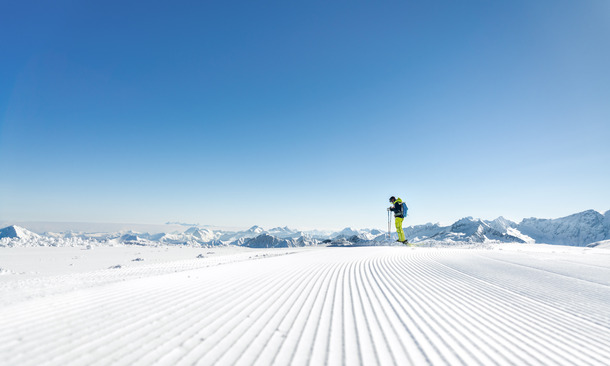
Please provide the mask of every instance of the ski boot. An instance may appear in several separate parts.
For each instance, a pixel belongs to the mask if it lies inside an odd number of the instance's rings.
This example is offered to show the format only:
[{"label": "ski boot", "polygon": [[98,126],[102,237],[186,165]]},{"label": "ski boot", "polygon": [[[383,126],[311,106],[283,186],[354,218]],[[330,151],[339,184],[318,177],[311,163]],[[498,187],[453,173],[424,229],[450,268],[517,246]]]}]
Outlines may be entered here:
[{"label": "ski boot", "polygon": [[396,241],[401,243],[407,246],[411,247],[413,246],[412,244],[408,242],[409,241],[405,239],[404,241],[396,240]]}]

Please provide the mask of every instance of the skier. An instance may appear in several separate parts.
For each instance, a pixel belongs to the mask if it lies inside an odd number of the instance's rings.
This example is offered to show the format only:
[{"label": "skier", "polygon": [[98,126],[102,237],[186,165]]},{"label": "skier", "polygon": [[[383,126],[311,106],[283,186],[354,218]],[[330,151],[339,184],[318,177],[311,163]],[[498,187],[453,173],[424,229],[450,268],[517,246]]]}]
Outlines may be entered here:
[{"label": "skier", "polygon": [[409,244],[405,237],[404,232],[402,228],[402,223],[405,216],[405,212],[403,212],[403,201],[399,198],[395,198],[393,195],[389,200],[392,206],[387,209],[394,213],[395,219],[395,224],[398,236],[398,240],[397,241],[407,245]]}]

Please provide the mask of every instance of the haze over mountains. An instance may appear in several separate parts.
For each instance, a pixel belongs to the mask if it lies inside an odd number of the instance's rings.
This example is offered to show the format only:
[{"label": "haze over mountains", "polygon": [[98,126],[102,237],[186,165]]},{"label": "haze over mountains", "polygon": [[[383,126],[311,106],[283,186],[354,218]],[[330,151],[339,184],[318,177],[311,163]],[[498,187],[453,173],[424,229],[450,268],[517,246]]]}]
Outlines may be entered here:
[{"label": "haze over mountains", "polygon": [[[335,232],[293,230],[287,227],[277,227],[267,230],[257,225],[242,231],[217,230],[209,226],[192,226],[184,231],[159,232],[155,233],[128,231],[104,232],[77,232],[71,231],[34,233],[22,227],[12,225],[0,230],[0,246],[61,246],[126,244],[135,245],[180,245],[203,246],[233,245],[256,248],[288,247],[322,245],[348,246],[353,245],[385,245],[392,244],[394,239],[388,240],[386,231],[375,229],[356,229],[348,228]],[[565,217],[554,219],[527,218],[518,223],[500,217],[491,221],[466,217],[448,226],[430,223],[405,228],[406,237],[412,242],[431,242],[448,244],[461,243],[538,243],[580,246],[593,246],[610,239],[610,210],[603,214],[593,210],[589,210]],[[167,226],[175,229],[175,224]]]}]

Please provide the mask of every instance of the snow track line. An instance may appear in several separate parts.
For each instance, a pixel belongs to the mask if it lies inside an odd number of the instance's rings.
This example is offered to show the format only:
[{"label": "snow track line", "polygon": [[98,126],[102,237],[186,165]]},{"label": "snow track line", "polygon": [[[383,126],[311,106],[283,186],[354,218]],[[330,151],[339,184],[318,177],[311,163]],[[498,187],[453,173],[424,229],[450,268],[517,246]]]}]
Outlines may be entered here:
[{"label": "snow track line", "polygon": [[[371,247],[367,248],[320,248],[285,256],[265,258],[160,275],[169,268],[188,268],[192,263],[154,265],[125,281],[100,284],[116,274],[100,271],[100,280],[90,273],[93,286],[0,306],[0,365],[313,365],[513,365],[517,364],[610,365],[610,327],[577,312],[585,307],[560,308],[548,298],[568,302],[567,293],[589,286],[573,299],[598,303],[610,298],[610,287],[571,276],[569,272],[553,274],[561,258],[555,260],[546,252],[547,267],[542,260],[531,267],[532,258],[512,253],[508,259],[497,253],[487,258],[487,251],[478,249]],[[523,291],[515,291],[514,285],[507,282],[505,267],[521,279],[538,274],[542,282],[521,284]],[[536,289],[548,282],[556,285],[557,293],[538,293]],[[589,256],[578,258],[586,264]]]},{"label": "snow track line", "polygon": [[[177,335],[176,339],[180,341],[187,333],[191,337],[201,328],[207,329],[213,332],[220,329],[216,324],[221,322],[221,326],[226,328],[229,333],[234,329],[229,327],[230,322],[224,323],[227,318],[230,320],[232,315],[236,312],[245,312],[250,308],[254,307],[259,303],[260,297],[258,293],[252,290],[246,290],[240,295],[247,295],[251,301],[242,303],[240,307],[234,307],[230,309],[228,304],[232,304],[233,299],[239,299],[231,294],[227,296],[227,303],[222,305],[214,311],[209,313],[202,317],[202,313],[198,306],[194,306],[191,312],[180,316],[180,327],[175,328],[176,316],[170,317],[164,327],[160,329],[159,333],[163,334],[164,328],[166,332],[171,332]],[[273,278],[269,277],[265,283],[271,285]],[[179,349],[182,343],[178,343],[171,349]],[[175,362],[179,357],[178,352],[174,352]],[[146,363],[146,356],[140,360]],[[198,335],[200,340],[204,335]],[[153,357],[149,356],[152,362]]]},{"label": "snow track line", "polygon": [[[328,279],[328,283],[319,307],[317,310],[318,315],[313,332],[313,338],[309,347],[306,363],[319,364],[324,364],[328,353],[328,345],[330,328],[329,326],[327,331],[323,332],[324,325],[330,324],[330,320],[332,317],[332,304],[334,300],[329,300],[329,294],[331,291],[333,283],[336,289],[339,272],[342,266],[334,266],[332,269],[332,277]],[[319,355],[316,353],[316,349],[320,349]]]},{"label": "snow track line", "polygon": [[[470,334],[460,331],[460,327],[466,329],[470,326],[474,326],[476,328],[477,332],[472,332],[477,341],[482,343],[489,347],[493,348],[486,338],[478,336],[477,331],[478,332],[487,333],[486,328],[479,326],[474,316],[470,313],[460,314],[456,311],[453,315],[455,324],[456,331],[460,332],[460,336],[465,339],[469,336],[472,340],[473,336]],[[430,304],[434,307],[436,312],[443,308],[443,307],[438,304],[443,304],[445,309],[456,309],[461,310],[464,304],[457,301],[457,297],[452,297],[434,296],[434,299],[422,298],[422,301],[427,299]],[[414,284],[409,286],[409,291],[413,292],[417,291],[425,293],[434,290],[433,294],[437,295],[441,292],[429,285],[424,288],[417,286],[417,282],[415,280]],[[487,362],[494,363],[493,359],[493,355],[487,353],[486,348],[480,348],[478,351],[485,354],[484,358]],[[449,286],[443,286],[442,290],[448,292],[451,290]],[[418,268],[417,271],[422,271],[422,273],[426,273],[426,268]],[[495,338],[497,339],[499,335],[495,334]],[[401,272],[400,268],[395,271]],[[462,321],[461,317],[465,317]]]},{"label": "snow track line", "polygon": [[[536,302],[543,306],[547,307],[555,312],[557,311],[561,312],[565,316],[569,315],[568,317],[573,321],[579,322],[583,320],[565,311],[564,310],[540,300],[540,297],[533,297],[513,290],[513,289],[503,286],[502,284],[491,281],[485,278],[477,277],[463,271],[445,263],[440,258],[435,260],[449,271],[472,278],[480,282],[490,285],[490,288],[496,288],[513,295]],[[555,323],[555,318],[545,312],[537,315],[537,317],[541,317]],[[588,321],[592,326],[597,324],[588,320]],[[568,329],[572,326],[571,325],[567,325],[563,328]],[[602,326],[601,329],[607,329],[607,327]],[[524,312],[524,314],[529,314],[528,312]]]},{"label": "snow track line", "polygon": [[[107,312],[103,312],[100,314],[92,314],[90,315],[101,317],[105,317],[109,316],[113,313],[117,312],[121,308],[130,304],[119,300],[125,299],[126,293],[119,292],[113,297],[109,297],[110,303],[115,307],[109,308]],[[124,331],[128,329],[122,324],[127,323],[132,323],[132,327],[136,327],[140,324],[138,323],[133,324],[132,316],[125,316],[122,321],[114,322],[115,327],[109,328],[105,328],[101,330],[103,332],[107,334],[112,335],[112,329],[120,329]],[[163,296],[159,295],[160,300],[156,304],[150,306],[157,307],[161,307],[167,303],[176,302],[177,300],[181,300],[181,298],[175,298],[169,299],[165,301]],[[158,315],[152,307],[146,309],[146,304],[144,304],[145,307],[143,313],[150,312],[153,318]],[[47,347],[52,349],[54,348],[58,348],[56,345],[52,343],[48,343]],[[147,318],[145,318],[140,321],[140,323],[145,324],[150,320]],[[79,330],[83,333],[84,337],[87,333],[87,328]],[[95,337],[97,334],[92,334],[88,337]],[[188,294],[183,298],[189,300]],[[65,347],[69,347],[69,345],[62,345]],[[138,297],[142,295],[143,294],[138,294]],[[99,299],[95,300],[103,301]],[[54,331],[52,328],[50,331]],[[40,350],[44,352],[44,349]]]},{"label": "snow track line", "polygon": [[[278,287],[284,289],[291,284],[290,280],[299,276],[303,273],[308,271],[308,268],[303,268],[300,272],[296,272],[285,278],[279,280],[272,278],[264,282],[262,288],[256,288],[261,282],[255,283],[244,299],[244,293],[239,294],[234,301],[228,301],[225,307],[231,310],[224,310],[224,314],[216,318],[210,323],[205,325],[199,336],[205,338],[200,344],[201,347],[206,347],[215,350],[214,352],[209,352],[202,356],[198,356],[198,363],[207,364],[214,363],[225,354],[222,350],[234,347],[240,337],[239,329],[245,325],[249,325],[250,330],[255,322],[251,319],[260,316],[269,310],[268,305],[278,299],[282,293],[277,291],[271,296],[266,296],[268,291]],[[239,319],[246,319],[244,323],[240,324]]]},{"label": "snow track line", "polygon": [[[447,349],[463,348],[465,351],[463,356],[457,360],[462,364],[468,364],[479,363],[482,361],[475,361],[475,358],[486,360],[487,356],[481,356],[477,357],[473,354],[480,352],[474,347],[466,345],[466,335],[460,330],[461,326],[456,324],[459,320],[449,318],[442,313],[446,310],[437,304],[439,291],[430,284],[424,288],[418,285],[418,278],[414,276],[415,282],[412,278],[405,283],[401,285],[403,292],[412,293],[418,293],[418,296],[414,296],[414,302],[418,304],[421,313],[430,318],[432,323],[428,323],[434,327],[440,329],[442,334],[454,334],[451,338],[460,344],[457,346],[452,345],[450,341],[445,338],[443,340]],[[403,267],[395,267],[395,271],[398,275],[407,276],[408,273],[417,273],[423,270],[415,266],[405,266]],[[471,337],[477,335],[472,333]]]},{"label": "snow track line", "polygon": [[[421,267],[421,272],[443,279],[448,282],[452,282],[450,286],[444,286],[444,291],[451,292],[453,296],[445,296],[454,302],[454,306],[458,309],[468,307],[472,310],[476,310],[480,318],[474,321],[480,324],[477,328],[489,328],[492,324],[501,323],[505,328],[494,332],[493,338],[504,338],[504,341],[510,343],[519,350],[519,355],[524,355],[527,359],[526,363],[537,362],[542,362],[529,347],[515,343],[511,338],[515,339],[515,335],[522,339],[528,339],[529,342],[537,342],[537,337],[531,337],[528,333],[521,330],[523,325],[517,326],[508,321],[504,320],[505,315],[491,308],[487,307],[488,299],[479,296],[471,300],[470,294],[482,292],[478,289],[469,286],[468,279],[455,281],[451,276],[439,276],[442,272],[442,267],[433,272]],[[510,314],[511,309],[505,307],[502,312]],[[509,336],[502,332],[510,331],[513,335]],[[505,342],[495,342],[499,345]],[[501,306],[502,303],[493,305]]]},{"label": "snow track line", "polygon": [[[115,297],[110,297],[110,304],[116,305],[112,308],[110,308],[108,312],[99,314],[90,314],[96,316],[106,317],[115,312],[119,311],[120,308],[129,305],[120,300],[125,298],[126,294],[124,293],[118,293]],[[166,301],[163,296],[159,296],[159,299],[157,303],[150,306],[161,308],[167,303],[175,303],[182,299],[188,300],[191,295],[187,293],[181,298],[173,298]],[[108,333],[112,332],[112,328],[124,329],[122,323],[133,323],[131,316],[125,316],[123,321],[115,322],[115,326],[111,328],[106,328],[101,331]],[[159,316],[159,314],[153,310],[155,309],[150,307],[147,311],[146,304],[144,304],[145,308],[143,313],[150,312],[152,317]],[[46,347],[53,348],[57,347],[51,343]],[[149,319],[145,318],[140,322],[147,323]],[[86,334],[88,329],[81,329],[80,331]],[[239,281],[241,280],[235,277],[234,281]],[[120,299],[115,302],[115,298]],[[63,325],[57,324],[61,327]],[[92,337],[96,335],[93,333]],[[140,293],[137,297],[141,296]],[[136,323],[134,326],[139,324]],[[219,284],[218,286],[223,286]]]},{"label": "snow track line", "polygon": [[[502,263],[525,267],[531,269],[542,271],[555,275],[564,277],[575,280],[591,283],[597,285],[603,286],[610,287],[610,283],[603,283],[583,278],[571,276],[566,274],[551,270],[542,268],[530,264],[516,263],[513,260],[501,259],[485,255],[481,255],[480,257],[486,259],[500,262]],[[606,275],[610,276],[610,271],[607,271]],[[584,264],[579,264],[580,267]]]},{"label": "snow track line", "polygon": [[[157,275],[165,275],[173,273],[212,267],[230,263],[243,262],[293,254],[296,252],[262,252],[260,256],[253,257],[251,252],[199,259],[189,259],[149,264],[137,265],[133,267],[129,266],[117,269],[111,268],[68,275],[51,275],[14,281],[6,283],[0,283],[0,306],[9,305],[17,301],[21,301],[48,295],[54,295],[96,286]],[[21,296],[15,296],[16,292]]]},{"label": "snow track line", "polygon": [[[542,308],[547,310],[540,310],[536,311],[536,306],[531,305],[523,307],[524,302],[518,301],[512,301],[513,306],[518,305],[520,308],[519,318],[527,318],[529,322],[538,322],[543,329],[530,329],[529,332],[540,334],[535,338],[530,338],[529,342],[536,343],[540,343],[540,340],[544,333],[540,333],[541,330],[548,332],[546,336],[545,340],[556,340],[554,342],[539,344],[540,347],[549,346],[553,347],[560,354],[571,353],[574,347],[562,348],[556,345],[565,341],[557,334],[560,330],[565,337],[569,337],[574,342],[576,342],[580,350],[586,349],[591,351],[593,355],[600,352],[597,345],[591,344],[591,338],[596,339],[598,335],[604,339],[603,334],[607,334],[607,328],[601,327],[605,331],[598,332],[597,324],[587,321],[590,326],[585,333],[581,330],[582,320],[570,313],[564,311],[537,299],[529,297],[511,290],[458,271],[450,267],[446,268],[498,288],[517,297],[538,303]],[[583,355],[579,353],[576,357],[595,358],[596,356]],[[607,351],[603,350],[604,356],[604,360],[610,356]],[[571,337],[575,335],[581,335],[575,339]],[[522,334],[522,337],[528,338],[528,335]],[[526,321],[522,326],[528,326]],[[604,342],[607,346],[609,342]],[[508,308],[503,311],[509,311]],[[507,299],[504,295],[500,295]]]},{"label": "snow track line", "polygon": [[[507,267],[521,267],[533,272],[542,272],[551,276],[530,276],[539,280],[535,282],[524,276],[524,271],[518,272],[524,280],[516,281],[514,276],[507,277],[506,272],[490,263],[486,263],[486,268],[495,268],[490,276],[479,273],[475,277],[488,283],[492,283],[499,287],[530,299],[538,301],[553,309],[563,311],[583,320],[594,323],[606,328],[610,325],[610,310],[607,306],[610,296],[608,296],[608,286],[583,280],[579,278],[562,275],[541,269],[499,260],[488,259],[503,264]],[[458,268],[450,263],[442,262],[445,266],[465,275],[474,276],[475,269]],[[581,300],[580,304],[574,304],[573,295],[584,291],[583,286],[588,287],[591,295]],[[569,281],[561,280],[551,281],[550,277],[569,279]],[[558,287],[555,291],[549,293],[550,287]],[[544,286],[536,282],[544,282]],[[593,302],[598,303],[596,307]],[[584,282],[579,285],[580,281]]]},{"label": "snow track line", "polygon": [[[289,364],[293,365],[301,363],[307,362],[313,346],[313,342],[319,322],[315,321],[316,317],[312,316],[316,308],[320,306],[318,298],[325,298],[328,291],[328,287],[324,295],[320,296],[321,291],[325,282],[331,283],[327,279],[327,275],[334,268],[330,267],[323,272],[319,272],[325,277],[318,278],[316,283],[320,283],[307,311],[305,309],[305,305],[300,309],[299,314],[303,314],[300,318],[302,323],[301,330],[294,339],[290,339],[290,334],[287,335],[283,343],[289,342],[289,340],[293,342],[293,350],[289,357]],[[297,318],[295,318],[295,322],[289,329],[298,329],[295,325]],[[316,318],[320,319],[320,313]],[[301,357],[296,357],[298,353]]]},{"label": "snow track line", "polygon": [[[431,359],[426,354],[436,355],[438,350],[427,336],[415,322],[415,320],[400,301],[397,296],[395,286],[390,286],[387,275],[379,268],[383,266],[373,267],[373,273],[375,273],[377,278],[387,280],[377,282],[379,286],[379,291],[386,300],[387,306],[392,310],[385,313],[396,320],[396,323],[402,325],[402,327],[398,326],[393,327],[398,339],[402,339],[401,345],[412,364],[423,364],[421,363],[431,364]],[[408,343],[406,340],[412,340]],[[430,350],[434,352],[425,352]]]},{"label": "snow track line", "polygon": [[[580,266],[584,266],[591,267],[599,269],[603,269],[609,272],[610,272],[610,268],[606,267],[608,266],[599,265],[591,263],[585,263],[571,260],[561,259],[560,262],[575,264]],[[610,263],[610,258],[608,260]]]},{"label": "snow track line", "polygon": [[[292,305],[300,304],[296,312],[298,316],[306,305],[311,295],[315,290],[316,286],[320,281],[320,276],[311,276],[298,287],[294,287],[290,295],[292,295],[285,300],[293,300]],[[264,315],[262,313],[257,320],[264,327],[277,313],[269,308]],[[233,364],[243,355],[243,351],[239,356],[239,358],[233,359],[231,358],[232,354],[225,353],[224,358],[218,359],[224,364]],[[297,318],[295,317],[292,324],[288,329],[295,329],[294,324]],[[317,269],[309,272],[308,274],[319,272],[321,270]],[[274,290],[275,293],[280,293],[279,297],[283,291]],[[296,308],[293,305],[292,307],[286,307],[291,310]],[[301,278],[304,276],[302,275],[296,277]],[[276,301],[270,301],[272,304]],[[248,334],[244,333],[244,337]],[[290,286],[289,282],[288,286]]]},{"label": "snow track line", "polygon": [[[371,269],[375,263],[374,259],[367,262],[360,272],[360,285],[365,296],[361,296],[360,300],[365,306],[371,320],[370,325],[373,330],[370,334],[374,343],[375,347],[379,349],[376,353],[379,358],[378,360],[380,364],[389,365],[391,364],[396,365],[406,363],[406,360],[396,361],[399,355],[395,355],[391,350],[393,341],[385,335],[384,329],[395,331],[390,323],[385,316],[386,314],[376,294],[369,284],[376,280],[371,276]],[[397,348],[401,348],[399,343],[393,346]],[[380,309],[379,313],[374,309]]]},{"label": "snow track line", "polygon": [[[388,292],[392,295],[392,300],[398,305],[393,309],[398,310],[396,313],[398,317],[409,321],[403,322],[403,326],[409,331],[413,341],[417,344],[419,349],[423,353],[420,357],[429,363],[440,364],[448,364],[449,360],[443,351],[439,346],[438,336],[434,330],[430,329],[425,321],[416,311],[412,314],[411,310],[415,310],[412,298],[404,295],[404,288],[401,288],[400,279],[393,276],[398,275],[397,271],[387,270],[391,268],[385,266],[378,268],[380,276],[386,280],[387,285],[385,286]],[[408,276],[403,276],[402,280],[408,280]]]}]

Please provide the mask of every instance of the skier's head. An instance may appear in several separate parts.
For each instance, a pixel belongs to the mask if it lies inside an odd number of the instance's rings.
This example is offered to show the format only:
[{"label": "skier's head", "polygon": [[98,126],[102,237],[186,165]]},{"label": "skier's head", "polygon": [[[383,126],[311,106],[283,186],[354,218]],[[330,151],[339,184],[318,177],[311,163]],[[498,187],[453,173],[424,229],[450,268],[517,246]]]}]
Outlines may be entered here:
[{"label": "skier's head", "polygon": [[393,196],[392,195],[389,199],[390,204],[391,203],[394,203],[396,200],[397,199]]}]

